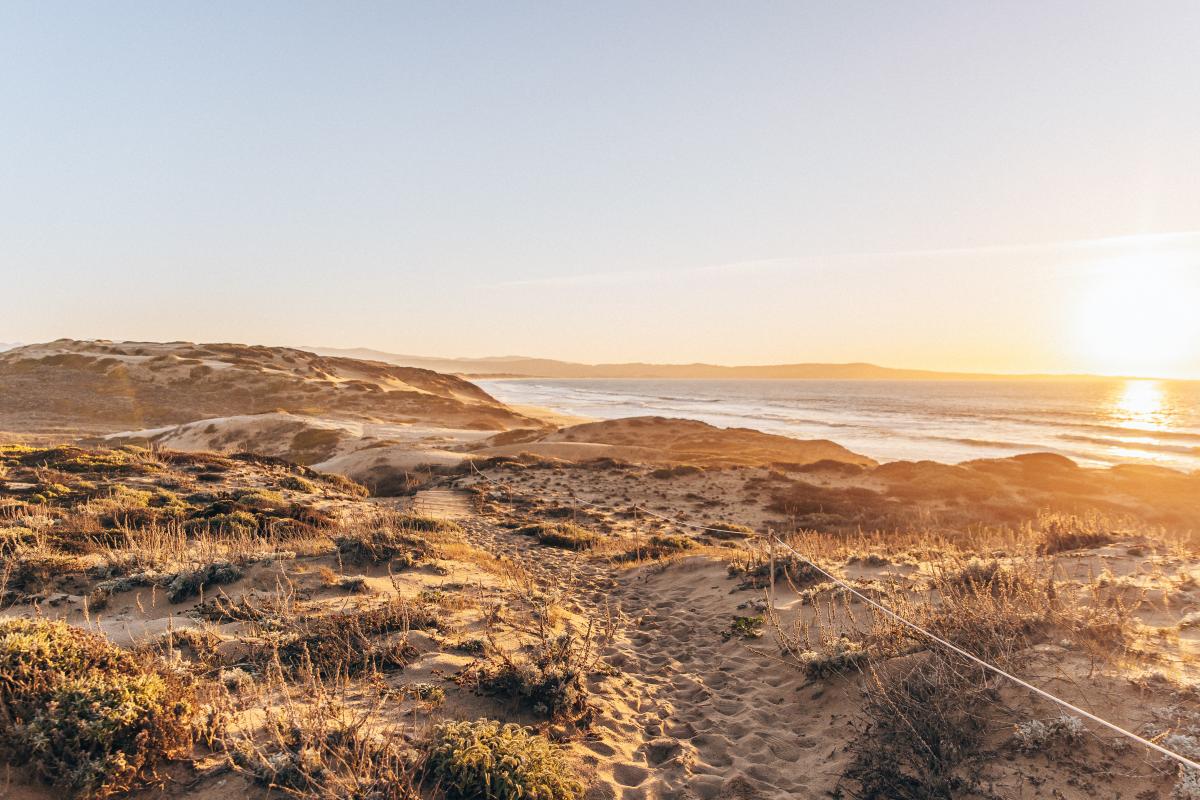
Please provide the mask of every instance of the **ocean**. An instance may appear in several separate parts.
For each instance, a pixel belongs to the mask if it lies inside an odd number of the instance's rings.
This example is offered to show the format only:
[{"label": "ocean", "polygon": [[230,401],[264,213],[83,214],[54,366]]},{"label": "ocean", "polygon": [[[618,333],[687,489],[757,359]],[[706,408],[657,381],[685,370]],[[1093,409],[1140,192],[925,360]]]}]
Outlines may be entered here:
[{"label": "ocean", "polygon": [[564,412],[601,419],[645,415],[698,419],[722,427],[745,427],[802,439],[825,438],[880,461],[928,459],[948,463],[1034,452],[1056,452],[1089,467],[1138,462],[1189,471],[1200,469],[1200,383],[1150,380],[1025,381],[922,381],[522,379],[476,381],[480,386],[502,402],[541,406]]}]

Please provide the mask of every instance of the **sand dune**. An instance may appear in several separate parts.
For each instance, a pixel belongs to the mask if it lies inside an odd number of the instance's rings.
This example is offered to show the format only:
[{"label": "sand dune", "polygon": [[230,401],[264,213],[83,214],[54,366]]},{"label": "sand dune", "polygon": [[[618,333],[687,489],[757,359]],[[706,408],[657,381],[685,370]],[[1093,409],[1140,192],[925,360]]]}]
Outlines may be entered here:
[{"label": "sand dune", "polygon": [[536,443],[589,443],[607,445],[645,454],[651,462],[679,462],[705,464],[765,464],[773,462],[789,462],[805,464],[828,460],[863,466],[875,466],[875,461],[827,440],[800,440],[742,428],[719,428],[700,421],[657,417],[634,417],[585,423],[560,429],[536,438]]},{"label": "sand dune", "polygon": [[468,381],[426,370],[345,358],[325,357],[295,349],[227,344],[152,343],[58,340],[50,343],[20,347],[0,354],[0,430],[77,432],[97,434],[162,427],[213,418],[283,411],[313,417],[396,423],[430,422],[448,427],[496,431],[519,427],[542,427],[542,423],[511,410]]},{"label": "sand dune", "polygon": [[[1186,783],[1171,765],[1012,686],[986,678],[902,632],[757,534],[770,529],[861,592],[880,598],[1069,700],[1176,748],[1193,748],[1200,722],[1196,698],[1200,562],[1181,528],[1151,527],[1126,515],[1124,530],[1064,514],[1018,526],[974,525],[952,538],[923,527],[824,535],[788,529],[774,498],[795,482],[766,467],[720,466],[679,471],[617,464],[498,460],[407,499],[368,500],[351,483],[260,455],[231,458],[169,451],[9,448],[0,448],[5,574],[1,619],[62,619],[162,663],[223,699],[221,725],[211,746],[200,739],[159,775],[172,798],[275,797],[284,779],[299,798],[348,796],[368,785],[379,798],[417,776],[378,771],[352,756],[365,740],[415,760],[438,722],[486,717],[528,726],[558,750],[583,793],[564,789],[546,797],[630,800],[851,796],[1056,798],[1185,796]],[[64,796],[25,766],[13,763],[2,792],[28,800]],[[982,464],[984,472],[1026,472],[1030,485],[1071,467],[1042,458]],[[701,524],[746,525],[732,538],[701,532],[631,509],[636,506]],[[849,474],[828,462],[801,475],[835,484]],[[922,474],[920,464],[886,470],[878,484]],[[955,742],[931,763],[927,747]],[[771,563],[781,566],[768,593]]]}]

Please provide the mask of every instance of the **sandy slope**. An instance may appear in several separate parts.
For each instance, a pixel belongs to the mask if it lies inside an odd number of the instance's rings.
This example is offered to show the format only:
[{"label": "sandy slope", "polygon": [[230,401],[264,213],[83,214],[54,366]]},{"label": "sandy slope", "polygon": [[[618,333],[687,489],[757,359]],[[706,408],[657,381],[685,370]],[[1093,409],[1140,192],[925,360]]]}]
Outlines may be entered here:
[{"label": "sandy slope", "polygon": [[[46,589],[8,605],[5,615],[62,617],[130,646],[188,629],[216,637],[216,664],[206,675],[231,667],[258,672],[265,640],[249,621],[202,616],[202,604],[217,597],[283,610],[283,623],[296,616],[374,608],[396,597],[439,603],[437,627],[403,632],[412,654],[405,664],[346,687],[345,701],[419,735],[438,719],[486,716],[536,725],[567,744],[590,787],[589,797],[627,800],[825,797],[838,790],[856,745],[872,740],[861,697],[867,677],[855,669],[814,677],[786,658],[775,637],[803,622],[847,633],[873,624],[867,608],[827,585],[778,583],[772,600],[780,629],[763,628],[760,638],[733,635],[733,620],[763,614],[768,597],[729,567],[762,547],[751,539],[719,539],[628,511],[631,504],[707,523],[723,519],[760,528],[773,516],[763,495],[746,496],[743,485],[768,476],[768,470],[739,468],[690,471],[656,478],[640,467],[499,464],[485,470],[503,489],[466,473],[442,488],[400,500],[366,502],[335,492],[336,484],[280,490],[347,520],[389,504],[457,520],[463,539],[436,558],[410,565],[352,563],[323,540],[340,529],[289,542],[292,553],[254,557],[240,578],[171,604],[155,586],[137,586],[112,594],[103,610],[84,603],[95,577],[51,575]],[[1200,609],[1200,559],[1182,543],[1120,531],[1095,544],[1054,554],[1039,568],[1056,577],[1064,603],[1129,614],[1127,639],[1103,638],[1090,644],[1055,636],[1018,655],[1021,675],[1150,737],[1190,731],[1200,724],[1200,634],[1190,620]],[[997,685],[988,706],[981,785],[996,796],[1020,798],[1167,797],[1176,778],[1173,768],[1096,730],[1070,748],[1027,753],[1014,747],[1013,724],[1054,719],[1062,712],[1011,687]],[[538,613],[578,632],[592,628],[602,664],[587,674],[596,719],[582,730],[550,724],[503,698],[479,694],[451,679],[477,660],[454,643],[483,636],[515,654],[526,648]],[[847,540],[832,536],[807,540],[827,567],[862,590],[921,600],[946,555],[931,533],[909,532]],[[271,488],[302,472],[281,463],[231,460],[218,482],[198,479],[213,468],[208,462],[110,478],[135,487],[189,484],[214,497],[246,487]],[[182,768],[167,796],[201,800],[229,796],[264,796],[244,775]],[[516,528],[570,518],[601,536],[592,553],[545,546]],[[664,561],[628,561],[623,556],[656,535],[684,537],[692,548]],[[396,694],[412,682],[435,683],[447,692],[444,704],[428,708]],[[1017,540],[999,534],[968,553],[1004,560]],[[23,784],[2,789],[21,800],[54,796],[37,786]],[[0,486],[7,500],[28,492],[24,474]],[[340,587],[343,576],[360,582],[356,593]],[[569,505],[571,491],[597,506]],[[253,709],[253,694],[238,701]]]},{"label": "sandy slope", "polygon": [[60,340],[45,344],[27,345],[0,354],[0,429],[97,433],[154,428],[212,418],[283,411],[315,417],[398,423],[430,422],[449,427],[494,431],[520,427],[540,427],[539,422],[511,411],[472,383],[426,370],[344,358],[324,357],[296,349],[225,344],[153,343]]},{"label": "sandy slope", "polygon": [[613,420],[585,422],[549,431],[514,431],[498,434],[475,451],[482,455],[514,455],[522,453],[574,461],[610,458],[649,464],[687,463],[713,465],[764,465],[777,462],[804,465],[826,460],[861,466],[874,466],[876,462],[827,440],[802,440],[741,428],[720,428],[700,421],[659,417],[632,417]]}]

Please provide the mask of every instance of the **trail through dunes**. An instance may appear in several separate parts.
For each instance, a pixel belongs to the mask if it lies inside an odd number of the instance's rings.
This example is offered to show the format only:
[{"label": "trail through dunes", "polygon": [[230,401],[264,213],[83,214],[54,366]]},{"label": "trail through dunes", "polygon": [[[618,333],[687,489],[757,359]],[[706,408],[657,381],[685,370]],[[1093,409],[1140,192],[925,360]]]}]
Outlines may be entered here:
[{"label": "trail through dunes", "polygon": [[805,676],[756,648],[754,642],[727,635],[731,619],[759,600],[754,592],[734,592],[735,584],[720,563],[701,557],[624,571],[571,551],[539,546],[532,539],[478,517],[461,516],[461,494],[428,491],[417,497],[413,507],[438,516],[456,517],[476,545],[520,564],[546,592],[554,592],[568,612],[585,619],[611,619],[611,634],[604,638],[600,654],[614,674],[595,678],[591,687],[600,711],[591,731],[572,747],[594,769],[597,785],[625,800],[657,798],[775,798],[823,795],[834,788],[844,763],[839,751],[852,737],[848,699],[842,689],[805,688]]}]

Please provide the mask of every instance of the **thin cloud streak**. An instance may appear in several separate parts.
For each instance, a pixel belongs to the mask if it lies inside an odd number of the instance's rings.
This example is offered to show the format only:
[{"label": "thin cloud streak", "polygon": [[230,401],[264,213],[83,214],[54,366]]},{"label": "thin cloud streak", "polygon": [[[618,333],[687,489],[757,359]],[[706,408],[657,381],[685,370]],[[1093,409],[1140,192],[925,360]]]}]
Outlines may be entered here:
[{"label": "thin cloud streak", "polygon": [[609,286],[701,275],[742,274],[769,271],[789,267],[849,266],[854,262],[862,261],[865,265],[883,260],[936,259],[1006,255],[1069,254],[1135,247],[1158,249],[1168,246],[1174,249],[1182,249],[1200,257],[1200,230],[1151,234],[1135,234],[1089,239],[1052,242],[1005,244],[958,248],[938,248],[898,251],[849,252],[749,260],[675,269],[627,270],[569,276],[556,276],[511,280],[481,285],[476,288],[491,289],[541,287]]}]

